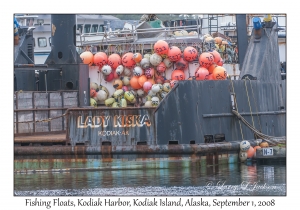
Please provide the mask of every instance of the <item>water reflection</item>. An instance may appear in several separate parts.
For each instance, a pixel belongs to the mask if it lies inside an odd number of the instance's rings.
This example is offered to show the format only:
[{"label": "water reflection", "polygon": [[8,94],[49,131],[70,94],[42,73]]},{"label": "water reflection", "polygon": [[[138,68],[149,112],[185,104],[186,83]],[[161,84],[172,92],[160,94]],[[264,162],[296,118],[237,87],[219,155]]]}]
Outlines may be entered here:
[{"label": "water reflection", "polygon": [[286,195],[286,164],[269,165],[244,164],[233,164],[213,166],[200,166],[199,164],[183,165],[183,161],[173,161],[169,169],[127,170],[93,171],[60,173],[14,174],[14,187],[16,195],[82,195],[180,195],[269,195]]}]

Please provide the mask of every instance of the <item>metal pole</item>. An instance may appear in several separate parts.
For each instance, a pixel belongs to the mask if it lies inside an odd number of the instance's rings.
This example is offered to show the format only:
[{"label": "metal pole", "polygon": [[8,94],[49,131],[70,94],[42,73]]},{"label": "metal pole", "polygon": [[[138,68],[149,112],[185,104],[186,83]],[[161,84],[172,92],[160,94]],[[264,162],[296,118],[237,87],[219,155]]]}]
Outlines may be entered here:
[{"label": "metal pole", "polygon": [[45,77],[45,84],[46,94],[47,92],[47,81],[46,74],[47,76],[47,72],[46,70]]}]

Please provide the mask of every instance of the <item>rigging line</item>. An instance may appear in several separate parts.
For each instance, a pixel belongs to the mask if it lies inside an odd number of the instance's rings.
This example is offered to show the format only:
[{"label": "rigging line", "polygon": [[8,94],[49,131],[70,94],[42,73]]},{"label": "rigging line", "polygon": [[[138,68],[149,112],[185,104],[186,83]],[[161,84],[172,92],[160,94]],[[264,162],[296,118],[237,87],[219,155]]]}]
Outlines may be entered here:
[{"label": "rigging line", "polygon": [[[236,109],[238,113],[238,105],[236,100],[236,96],[233,83],[230,75],[229,74],[229,78],[231,82],[232,88],[234,95],[234,100],[236,105]],[[240,133],[241,131],[242,140],[244,140],[244,139],[241,123],[239,119]]]},{"label": "rigging line", "polygon": [[253,127],[255,127],[253,118],[251,104],[249,98],[248,89],[246,84],[246,80],[244,80],[244,82],[246,90],[248,102],[250,110],[250,111],[252,122]]},{"label": "rigging line", "polygon": [[258,109],[255,97],[254,96],[253,88],[252,85],[251,81],[247,76],[246,79],[248,79],[250,81],[251,91],[252,89],[252,94],[256,109],[258,121],[259,123],[260,131],[262,131],[262,129],[259,116],[258,115]]},{"label": "rigging line", "polygon": [[257,136],[271,144],[277,145],[277,144],[282,142],[282,143],[286,141],[285,138],[286,137],[274,137],[265,135],[258,131],[247,122],[237,111],[233,110],[231,111],[237,116],[239,120],[243,122],[248,128],[254,132]]}]

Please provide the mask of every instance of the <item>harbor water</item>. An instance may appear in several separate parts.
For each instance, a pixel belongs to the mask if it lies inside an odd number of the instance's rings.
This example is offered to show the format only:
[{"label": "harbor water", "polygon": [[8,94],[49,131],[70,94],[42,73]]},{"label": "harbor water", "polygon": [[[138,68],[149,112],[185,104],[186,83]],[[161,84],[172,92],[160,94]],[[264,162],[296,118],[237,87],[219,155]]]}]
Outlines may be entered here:
[{"label": "harbor water", "polygon": [[286,196],[286,163],[259,164],[251,162],[227,164],[208,166],[182,167],[179,162],[174,162],[175,167],[167,168],[140,170],[76,171],[72,172],[40,173],[14,173],[14,195],[17,196],[233,196],[237,195],[254,196]]}]

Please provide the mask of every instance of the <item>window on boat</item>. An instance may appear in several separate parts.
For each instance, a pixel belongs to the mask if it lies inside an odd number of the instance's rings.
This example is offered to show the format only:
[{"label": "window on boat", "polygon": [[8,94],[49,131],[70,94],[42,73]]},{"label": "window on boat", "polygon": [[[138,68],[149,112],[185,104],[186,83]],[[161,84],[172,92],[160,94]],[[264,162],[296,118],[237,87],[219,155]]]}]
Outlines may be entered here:
[{"label": "window on boat", "polygon": [[51,37],[49,37],[49,46],[51,46]]},{"label": "window on boat", "polygon": [[34,24],[34,19],[33,18],[29,18],[27,19],[26,20],[26,26],[33,26]]},{"label": "window on boat", "polygon": [[96,33],[98,30],[98,25],[97,24],[93,24],[91,29],[91,33]]},{"label": "window on boat", "polygon": [[47,47],[47,41],[45,37],[39,37],[38,40],[38,46],[41,47]]},{"label": "window on boat", "polygon": [[84,27],[84,33],[90,33],[91,25],[92,24],[85,24]]},{"label": "window on boat", "polygon": [[98,29],[98,32],[104,32],[104,25],[100,25]]},{"label": "window on boat", "polygon": [[77,27],[77,31],[78,29],[81,34],[83,32],[82,28],[83,30],[83,25],[82,24],[78,24]]}]

